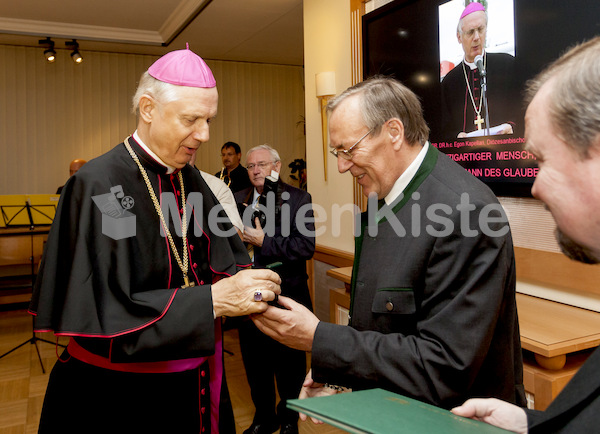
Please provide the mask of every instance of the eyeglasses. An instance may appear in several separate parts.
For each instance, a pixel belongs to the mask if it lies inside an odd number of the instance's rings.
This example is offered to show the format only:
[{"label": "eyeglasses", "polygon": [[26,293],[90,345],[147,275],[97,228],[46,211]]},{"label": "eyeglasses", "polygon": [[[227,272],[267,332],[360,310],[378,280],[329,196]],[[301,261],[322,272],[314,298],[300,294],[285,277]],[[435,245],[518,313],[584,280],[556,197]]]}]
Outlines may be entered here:
[{"label": "eyeglasses", "polygon": [[352,155],[352,150],[364,139],[372,132],[374,128],[371,128],[368,132],[355,142],[350,148],[346,149],[334,149],[330,150],[330,153],[336,157],[340,156],[347,160],[351,160],[353,156]]},{"label": "eyeglasses", "polygon": [[486,26],[484,25],[479,27],[471,29],[463,33],[469,38],[472,38],[474,35],[476,31],[477,31],[479,35],[481,35],[485,34],[486,30]]},{"label": "eyeglasses", "polygon": [[253,170],[255,166],[257,166],[261,169],[264,169],[268,167],[270,165],[275,163],[273,162],[260,162],[256,164],[252,163],[247,165],[247,170]]}]

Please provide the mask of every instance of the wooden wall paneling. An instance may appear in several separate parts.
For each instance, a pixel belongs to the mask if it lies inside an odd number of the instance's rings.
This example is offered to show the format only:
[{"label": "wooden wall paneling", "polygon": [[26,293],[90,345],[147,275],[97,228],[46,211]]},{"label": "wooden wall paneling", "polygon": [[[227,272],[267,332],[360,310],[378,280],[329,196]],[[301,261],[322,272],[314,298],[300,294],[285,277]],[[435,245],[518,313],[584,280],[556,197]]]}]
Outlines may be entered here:
[{"label": "wooden wall paneling", "polygon": [[331,314],[330,291],[340,287],[340,282],[334,278],[328,275],[328,271],[335,268],[352,266],[353,254],[325,246],[317,245],[315,253],[308,265],[311,294],[315,315],[324,321],[330,321]]},{"label": "wooden wall paneling", "polygon": [[341,250],[325,246],[317,245],[315,251],[313,259],[332,265],[336,267],[343,267],[352,266],[354,257],[353,253],[349,253]]},{"label": "wooden wall paneling", "polygon": [[600,267],[581,263],[569,259],[561,253],[557,253],[530,249],[519,247],[515,247],[515,256],[517,267],[517,279],[534,282],[543,285],[563,287],[565,291],[581,291],[596,294],[600,294],[600,287],[597,282],[600,282]]},{"label": "wooden wall paneling", "polygon": [[334,288],[329,290],[330,298],[330,316],[329,321],[334,324],[347,325],[348,313],[350,305],[350,299],[347,293],[344,288]]}]

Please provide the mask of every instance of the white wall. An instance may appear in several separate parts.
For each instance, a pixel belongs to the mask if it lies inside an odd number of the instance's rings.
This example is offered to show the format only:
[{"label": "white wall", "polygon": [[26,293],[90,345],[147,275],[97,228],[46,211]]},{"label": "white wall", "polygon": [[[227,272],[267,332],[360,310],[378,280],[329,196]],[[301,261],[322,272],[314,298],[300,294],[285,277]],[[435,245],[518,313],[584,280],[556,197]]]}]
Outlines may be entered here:
[{"label": "white wall", "polygon": [[[317,224],[317,229],[325,232],[316,238],[319,245],[336,248],[348,252],[354,252],[353,225],[353,218],[350,212],[345,212],[340,219],[331,218],[333,205],[348,206],[353,205],[353,189],[352,178],[349,173],[338,174],[335,158],[328,153],[328,166],[327,181],[324,180],[323,157],[323,145],[321,131],[320,103],[316,95],[315,74],[325,71],[336,71],[336,92],[340,93],[351,85],[350,0],[304,0],[304,30],[307,142],[308,190],[312,195],[314,205],[320,205],[325,211],[328,220]],[[335,233],[336,228],[341,229],[339,235]]]}]

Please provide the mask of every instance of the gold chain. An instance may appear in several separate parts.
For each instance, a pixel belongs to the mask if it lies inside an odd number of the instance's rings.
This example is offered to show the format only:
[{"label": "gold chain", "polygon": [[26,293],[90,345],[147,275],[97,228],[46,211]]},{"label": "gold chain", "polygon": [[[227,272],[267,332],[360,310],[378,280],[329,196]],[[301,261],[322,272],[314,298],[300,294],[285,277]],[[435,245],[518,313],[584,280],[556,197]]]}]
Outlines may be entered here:
[{"label": "gold chain", "polygon": [[[465,64],[464,60],[463,62],[463,70],[466,83],[473,106],[474,110],[475,110],[478,117],[480,117],[481,108],[482,104],[483,98],[480,98],[479,106],[479,110],[477,107],[475,103],[473,95],[467,75]],[[487,59],[487,55],[484,58],[484,68]]]},{"label": "gold chain", "polygon": [[221,171],[219,179],[224,182],[225,182],[225,179],[223,178],[227,177],[229,180],[226,185],[227,185],[228,188],[231,184],[232,180],[230,175],[224,175],[224,170],[227,168],[223,167]]},{"label": "gold chain", "polygon": [[124,143],[133,160],[135,161],[139,168],[146,185],[156,211],[161,221],[178,265],[183,273],[184,280],[187,286],[188,284],[188,279],[187,275],[188,267],[187,240],[187,221],[186,204],[183,177],[181,171],[177,172],[181,190],[183,214],[182,217],[182,239],[183,243],[182,250],[183,261],[180,257],[166,222],[159,203],[147,174],[144,168],[141,164],[137,156],[129,144],[129,137],[125,139]]}]

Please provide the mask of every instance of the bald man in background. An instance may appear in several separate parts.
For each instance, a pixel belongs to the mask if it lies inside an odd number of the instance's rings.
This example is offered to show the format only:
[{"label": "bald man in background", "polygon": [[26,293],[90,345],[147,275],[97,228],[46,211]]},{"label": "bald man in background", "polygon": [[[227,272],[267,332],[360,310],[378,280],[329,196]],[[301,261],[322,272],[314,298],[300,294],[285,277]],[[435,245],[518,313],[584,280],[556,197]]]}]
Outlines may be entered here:
[{"label": "bald man in background", "polygon": [[[70,176],[74,175],[87,161],[82,159],[74,159],[70,164],[69,168],[70,174]],[[64,186],[65,185],[61,186],[57,189],[56,194],[61,194],[62,190]]]}]

